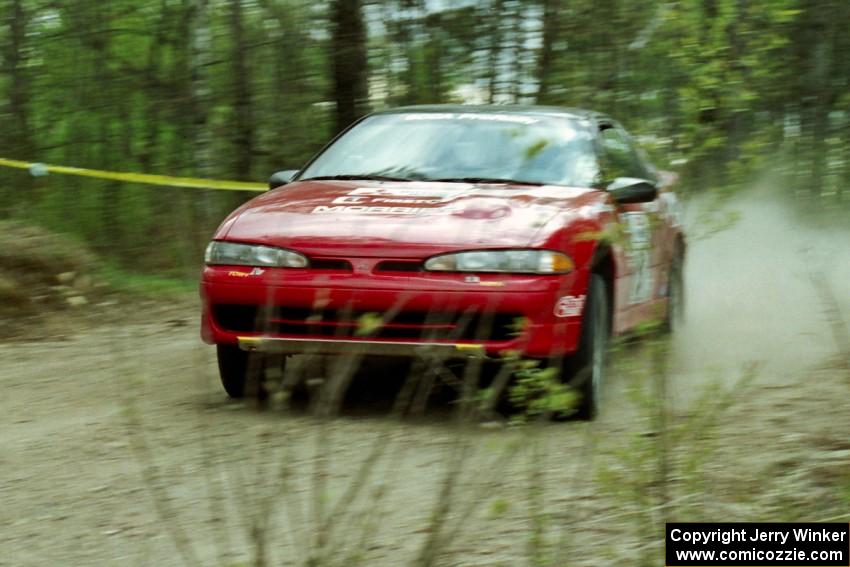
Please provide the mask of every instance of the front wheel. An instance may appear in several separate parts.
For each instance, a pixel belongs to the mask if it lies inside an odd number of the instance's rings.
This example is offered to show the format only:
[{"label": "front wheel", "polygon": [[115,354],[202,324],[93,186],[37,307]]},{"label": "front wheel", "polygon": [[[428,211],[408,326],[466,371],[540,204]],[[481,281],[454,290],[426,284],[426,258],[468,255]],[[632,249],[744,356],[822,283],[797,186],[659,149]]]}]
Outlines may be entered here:
[{"label": "front wheel", "polygon": [[230,398],[240,399],[248,395],[255,396],[259,399],[264,399],[267,395],[266,387],[263,382],[266,371],[265,365],[271,362],[258,353],[250,353],[242,350],[236,345],[219,344],[217,348],[218,367],[222,386]]},{"label": "front wheel", "polygon": [[222,385],[224,389],[230,398],[237,399],[243,398],[245,394],[248,371],[248,353],[242,350],[237,346],[233,345],[219,344],[217,347],[217,354],[219,373]]},{"label": "front wheel", "polygon": [[610,329],[609,304],[606,281],[599,274],[591,274],[585,308],[582,317],[582,326],[578,349],[574,355],[565,361],[566,377],[578,391],[581,397],[576,415],[579,419],[592,420],[598,415],[600,409],[602,388],[607,364]]}]

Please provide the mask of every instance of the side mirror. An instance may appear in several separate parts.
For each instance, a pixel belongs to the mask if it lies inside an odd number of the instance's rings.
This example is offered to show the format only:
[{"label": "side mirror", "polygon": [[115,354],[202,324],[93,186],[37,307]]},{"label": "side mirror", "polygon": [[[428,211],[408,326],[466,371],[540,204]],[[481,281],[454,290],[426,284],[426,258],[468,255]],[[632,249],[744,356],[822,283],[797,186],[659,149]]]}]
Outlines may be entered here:
[{"label": "side mirror", "polygon": [[622,204],[651,202],[657,197],[658,189],[655,184],[645,179],[626,177],[618,177],[605,188],[612,196],[616,202]]},{"label": "side mirror", "polygon": [[269,190],[288,184],[295,176],[298,172],[298,170],[286,170],[282,171],[279,171],[272,174],[269,180]]}]

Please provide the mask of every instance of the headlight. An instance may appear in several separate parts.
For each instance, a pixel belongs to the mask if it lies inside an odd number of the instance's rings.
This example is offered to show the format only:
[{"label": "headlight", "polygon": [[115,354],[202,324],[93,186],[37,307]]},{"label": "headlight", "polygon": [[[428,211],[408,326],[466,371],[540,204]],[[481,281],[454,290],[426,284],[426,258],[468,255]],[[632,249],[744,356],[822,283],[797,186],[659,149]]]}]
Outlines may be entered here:
[{"label": "headlight", "polygon": [[205,253],[205,263],[209,265],[238,265],[272,267],[305,268],[309,265],[307,258],[302,254],[284,249],[260,245],[251,245],[220,241],[213,241],[208,246]]},{"label": "headlight", "polygon": [[448,254],[432,257],[425,262],[425,269],[431,271],[489,272],[550,274],[560,274],[569,272],[574,268],[574,264],[568,256],[558,252],[546,250],[501,250],[497,251],[473,251]]}]

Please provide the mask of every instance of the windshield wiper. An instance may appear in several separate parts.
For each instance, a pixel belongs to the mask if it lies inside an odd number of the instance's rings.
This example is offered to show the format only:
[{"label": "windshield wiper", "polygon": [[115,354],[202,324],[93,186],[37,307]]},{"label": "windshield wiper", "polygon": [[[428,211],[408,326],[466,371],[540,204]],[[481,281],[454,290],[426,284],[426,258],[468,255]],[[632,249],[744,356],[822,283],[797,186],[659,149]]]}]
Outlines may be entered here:
[{"label": "windshield wiper", "polygon": [[449,178],[429,179],[429,181],[440,182],[482,183],[491,184],[507,184],[522,185],[541,186],[545,184],[541,182],[519,180],[503,178],[473,177],[458,177],[456,178]]},{"label": "windshield wiper", "polygon": [[338,175],[329,175],[312,177],[298,180],[299,181],[324,180],[369,180],[382,181],[403,182],[414,181],[413,179],[375,174],[342,174]]}]

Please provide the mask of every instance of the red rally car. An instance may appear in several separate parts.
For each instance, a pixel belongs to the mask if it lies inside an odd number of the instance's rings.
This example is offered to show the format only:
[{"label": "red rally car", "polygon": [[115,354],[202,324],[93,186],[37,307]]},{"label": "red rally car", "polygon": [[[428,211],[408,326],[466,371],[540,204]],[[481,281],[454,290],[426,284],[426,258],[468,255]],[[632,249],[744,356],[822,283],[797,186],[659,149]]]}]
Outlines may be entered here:
[{"label": "red rally car", "polygon": [[598,405],[609,339],[653,318],[674,326],[682,311],[685,242],[679,219],[679,204],[672,190],[676,175],[656,170],[642,155],[619,123],[601,114],[582,110],[542,107],[438,105],[401,108],[370,114],[339,135],[301,170],[274,174],[270,191],[242,205],[221,224],[207,250],[201,288],[203,300],[202,338],[217,347],[221,380],[228,395],[243,396],[249,353],[349,353],[414,356],[425,352],[442,360],[475,356],[498,358],[508,351],[558,364],[565,378],[581,374],[582,414],[592,418]]}]

